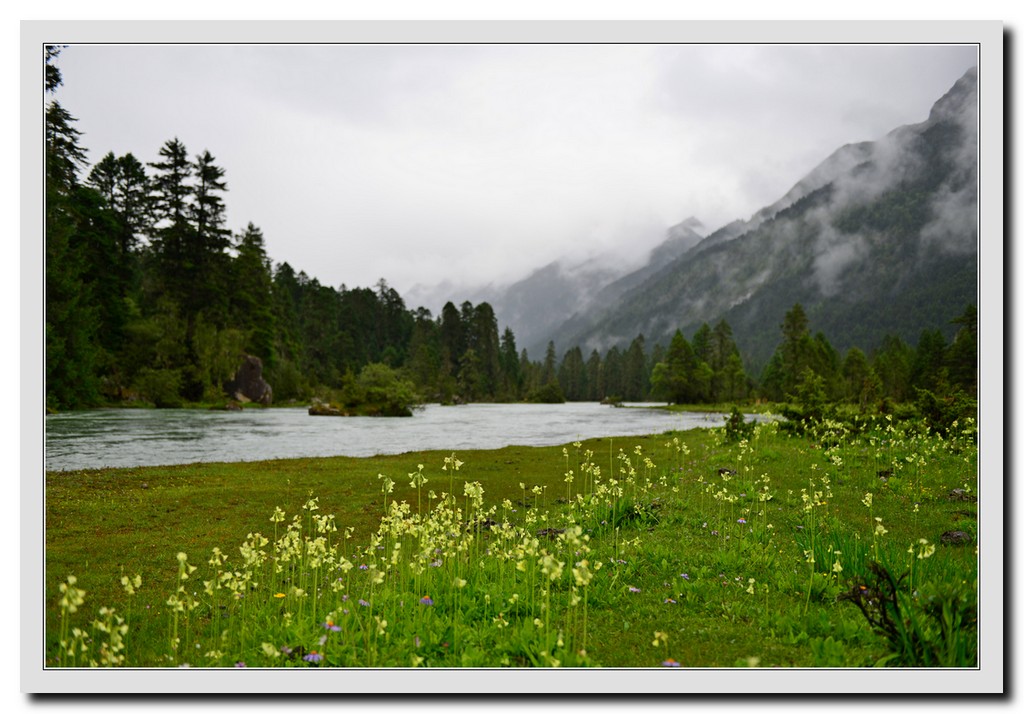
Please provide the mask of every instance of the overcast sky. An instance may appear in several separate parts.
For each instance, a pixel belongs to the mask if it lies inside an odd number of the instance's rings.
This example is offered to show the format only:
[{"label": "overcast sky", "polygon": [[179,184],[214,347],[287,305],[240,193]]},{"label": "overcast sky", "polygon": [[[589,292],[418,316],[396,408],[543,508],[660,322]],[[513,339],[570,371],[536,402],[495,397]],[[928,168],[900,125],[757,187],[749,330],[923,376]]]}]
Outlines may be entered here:
[{"label": "overcast sky", "polygon": [[307,45],[70,45],[57,60],[65,82],[55,96],[76,119],[92,163],[110,151],[154,162],[163,143],[177,136],[193,156],[207,148],[226,171],[229,228],[239,232],[250,221],[263,230],[269,255],[330,285],[371,286],[382,277],[403,294],[415,284],[511,282],[561,256],[582,259],[604,250],[642,258],[672,224],[694,215],[711,231],[776,200],[841,144],[876,139],[899,125],[926,120],[930,107],[976,60],[976,48],[951,46],[617,45],[526,45],[319,46]]}]

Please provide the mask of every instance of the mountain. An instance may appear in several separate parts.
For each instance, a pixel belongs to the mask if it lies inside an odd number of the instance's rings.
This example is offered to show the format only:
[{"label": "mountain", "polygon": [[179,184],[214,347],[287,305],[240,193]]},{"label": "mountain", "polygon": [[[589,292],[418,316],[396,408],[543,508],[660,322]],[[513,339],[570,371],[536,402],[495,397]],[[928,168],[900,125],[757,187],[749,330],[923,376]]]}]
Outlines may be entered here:
[{"label": "mountain", "polygon": [[508,285],[492,284],[471,286],[454,284],[448,281],[434,287],[414,286],[406,295],[407,304],[427,306],[434,315],[439,315],[444,304],[449,301],[458,306],[465,300],[475,304],[487,302],[492,306],[502,329],[507,326],[513,330],[518,348],[528,347],[529,354],[535,359],[543,355],[549,333],[574,313],[586,310],[599,289],[621,277],[630,269],[618,267],[607,261],[593,259],[580,263],[571,264],[563,258],[532,271],[528,276]]},{"label": "mountain", "polygon": [[641,267],[634,270],[635,262],[631,265],[615,255],[607,252],[577,263],[562,258],[535,270],[524,278],[509,285],[457,286],[447,282],[432,288],[416,286],[406,294],[407,305],[425,305],[435,314],[439,314],[444,303],[451,299],[457,305],[466,299],[473,303],[490,302],[502,327],[509,326],[515,335],[518,348],[526,348],[533,359],[543,357],[550,336],[571,316],[612,306],[625,292],[659,269],[691,249],[703,239],[703,226],[698,219],[691,217],[668,229],[664,240],[650,251]]},{"label": "mountain", "polygon": [[677,328],[690,335],[704,322],[728,321],[748,368],[756,373],[770,357],[780,338],[779,326],[786,311],[799,301],[808,315],[812,331],[822,331],[840,353],[855,345],[869,351],[890,333],[914,344],[923,329],[940,329],[951,335],[950,321],[977,299],[977,72],[972,68],[934,105],[926,122],[897,128],[878,141],[845,145],[834,152],[777,201],[745,221],[734,221],[659,266],[652,263],[607,285],[609,300],[596,300],[548,333],[561,350],[579,344],[586,352],[627,344],[641,332],[649,343],[667,343]]},{"label": "mountain", "polygon": [[650,250],[645,261],[640,268],[630,271],[622,262],[605,256],[570,268],[559,262],[556,273],[544,268],[493,298],[496,313],[508,316],[519,345],[527,348],[530,355],[537,357],[544,354],[549,339],[558,342],[558,333],[562,326],[575,315],[594,313],[614,306],[625,293],[698,244],[703,238],[700,232],[704,227],[697,218],[691,217],[667,229],[665,240]]}]

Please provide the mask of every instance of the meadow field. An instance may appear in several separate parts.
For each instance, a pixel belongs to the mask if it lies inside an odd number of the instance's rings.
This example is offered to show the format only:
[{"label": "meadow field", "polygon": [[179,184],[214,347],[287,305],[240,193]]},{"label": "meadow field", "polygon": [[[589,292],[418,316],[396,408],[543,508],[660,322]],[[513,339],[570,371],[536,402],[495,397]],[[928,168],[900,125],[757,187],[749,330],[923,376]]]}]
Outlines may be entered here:
[{"label": "meadow field", "polygon": [[975,424],[957,423],[943,435],[891,416],[822,422],[803,429],[772,422],[571,443],[555,447],[517,447],[471,452],[430,451],[368,458],[327,458],[46,473],[45,494],[46,667],[636,667],[973,667],[977,665],[978,481]]}]

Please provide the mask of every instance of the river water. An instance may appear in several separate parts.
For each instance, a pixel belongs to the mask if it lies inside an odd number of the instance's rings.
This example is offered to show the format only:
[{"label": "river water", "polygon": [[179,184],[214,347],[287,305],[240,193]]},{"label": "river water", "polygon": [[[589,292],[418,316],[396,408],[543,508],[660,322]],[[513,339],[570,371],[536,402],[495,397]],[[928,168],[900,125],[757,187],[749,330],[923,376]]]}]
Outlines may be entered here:
[{"label": "river water", "polygon": [[200,462],[235,462],[286,458],[394,454],[420,450],[492,449],[510,445],[556,445],[586,438],[640,435],[723,425],[725,414],[677,413],[648,408],[619,408],[593,403],[569,403],[556,405],[526,404],[474,404],[454,406],[427,405],[409,418],[311,417],[305,408],[278,408],[235,411],[109,409],[48,415],[45,427],[46,470],[62,470],[180,464]]}]

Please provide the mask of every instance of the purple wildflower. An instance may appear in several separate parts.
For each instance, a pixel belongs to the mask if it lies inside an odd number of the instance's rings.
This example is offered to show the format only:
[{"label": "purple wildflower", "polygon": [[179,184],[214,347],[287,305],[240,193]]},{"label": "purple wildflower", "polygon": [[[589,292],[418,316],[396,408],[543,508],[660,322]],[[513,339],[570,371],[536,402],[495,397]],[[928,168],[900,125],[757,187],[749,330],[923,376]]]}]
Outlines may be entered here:
[{"label": "purple wildflower", "polygon": [[234,666],[236,668],[246,668],[247,666],[245,662],[241,661],[237,661]]},{"label": "purple wildflower", "polygon": [[319,662],[323,659],[322,655],[314,651],[312,651],[307,654],[303,656],[303,660],[311,662]]},{"label": "purple wildflower", "polygon": [[359,569],[362,570],[368,570],[368,566],[365,564],[360,564]]},{"label": "purple wildflower", "polygon": [[366,607],[370,607],[370,603],[362,599],[361,598],[358,602],[360,606]]},{"label": "purple wildflower", "polygon": [[746,524],[747,520],[743,518],[739,518],[737,521],[737,523],[742,524]]},{"label": "purple wildflower", "polygon": [[434,601],[428,596],[424,596],[419,600],[420,604],[429,606],[434,604]]},{"label": "purple wildflower", "polygon": [[334,623],[330,621],[323,622],[323,627],[328,630],[336,632],[341,630],[340,626],[339,626]]},{"label": "purple wildflower", "polygon": [[666,598],[664,602],[664,604],[676,604],[676,600],[675,600],[671,598]]},{"label": "purple wildflower", "polygon": [[641,592],[639,588],[633,586],[629,586],[629,591],[634,593],[638,593]]},{"label": "purple wildflower", "polygon": [[690,577],[688,574],[689,573],[683,573],[679,576],[682,578],[689,581]]},{"label": "purple wildflower", "polygon": [[667,659],[661,663],[661,666],[666,667],[680,667],[680,663],[679,663],[673,659]]}]

